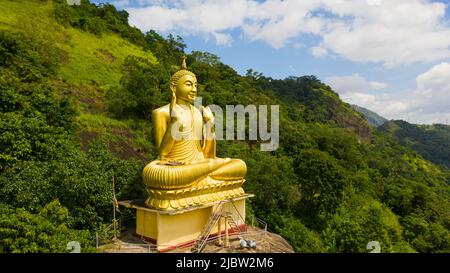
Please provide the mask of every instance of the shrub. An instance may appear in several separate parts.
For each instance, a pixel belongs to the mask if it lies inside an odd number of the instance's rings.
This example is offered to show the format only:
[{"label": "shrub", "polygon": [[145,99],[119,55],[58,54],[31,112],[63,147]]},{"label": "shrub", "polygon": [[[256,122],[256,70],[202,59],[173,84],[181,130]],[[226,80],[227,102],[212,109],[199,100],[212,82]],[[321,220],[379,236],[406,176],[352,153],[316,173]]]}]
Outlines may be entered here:
[{"label": "shrub", "polygon": [[93,236],[86,230],[75,230],[68,228],[66,223],[67,209],[61,206],[58,201],[53,201],[42,209],[40,214],[32,214],[21,208],[16,208],[0,203],[0,252],[15,253],[55,253],[53,252],[68,253],[67,244],[71,241],[79,242],[81,247],[81,252],[95,252],[95,241]]}]

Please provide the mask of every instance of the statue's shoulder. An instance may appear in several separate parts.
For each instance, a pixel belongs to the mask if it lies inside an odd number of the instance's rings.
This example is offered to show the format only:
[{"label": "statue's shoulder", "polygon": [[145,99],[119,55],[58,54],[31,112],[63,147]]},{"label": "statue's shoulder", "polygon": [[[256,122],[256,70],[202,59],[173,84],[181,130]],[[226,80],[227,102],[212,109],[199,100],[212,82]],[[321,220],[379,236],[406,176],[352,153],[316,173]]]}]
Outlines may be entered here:
[{"label": "statue's shoulder", "polygon": [[168,118],[170,118],[170,111],[169,104],[167,104],[152,111],[152,120],[155,121],[167,121]]},{"label": "statue's shoulder", "polygon": [[168,104],[166,105],[165,105],[156,109],[155,108],[152,112],[152,115],[163,116],[170,115],[170,108],[169,110],[170,105]]}]

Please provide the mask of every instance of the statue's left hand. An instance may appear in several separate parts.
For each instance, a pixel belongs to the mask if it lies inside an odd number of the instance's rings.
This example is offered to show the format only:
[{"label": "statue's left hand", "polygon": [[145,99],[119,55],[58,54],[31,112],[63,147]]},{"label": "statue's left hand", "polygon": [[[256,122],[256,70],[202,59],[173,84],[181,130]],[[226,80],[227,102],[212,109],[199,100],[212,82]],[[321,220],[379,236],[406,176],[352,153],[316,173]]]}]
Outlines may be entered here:
[{"label": "statue's left hand", "polygon": [[214,123],[214,115],[212,113],[211,109],[209,107],[205,107],[201,106],[200,110],[202,114],[204,122],[206,123],[210,122]]}]

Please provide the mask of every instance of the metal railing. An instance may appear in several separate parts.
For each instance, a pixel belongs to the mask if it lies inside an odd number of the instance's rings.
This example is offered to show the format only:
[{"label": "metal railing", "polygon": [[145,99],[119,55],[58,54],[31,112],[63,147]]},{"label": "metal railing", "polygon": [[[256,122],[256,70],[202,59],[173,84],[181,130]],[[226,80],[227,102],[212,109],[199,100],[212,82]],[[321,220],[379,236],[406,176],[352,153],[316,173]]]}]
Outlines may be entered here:
[{"label": "metal railing", "polygon": [[204,227],[200,235],[194,245],[192,249],[192,252],[197,252],[197,253],[201,252],[202,249],[209,237],[212,229],[218,222],[222,215],[223,204],[227,203],[227,201],[221,201],[215,209],[215,210],[211,216],[208,223]]}]

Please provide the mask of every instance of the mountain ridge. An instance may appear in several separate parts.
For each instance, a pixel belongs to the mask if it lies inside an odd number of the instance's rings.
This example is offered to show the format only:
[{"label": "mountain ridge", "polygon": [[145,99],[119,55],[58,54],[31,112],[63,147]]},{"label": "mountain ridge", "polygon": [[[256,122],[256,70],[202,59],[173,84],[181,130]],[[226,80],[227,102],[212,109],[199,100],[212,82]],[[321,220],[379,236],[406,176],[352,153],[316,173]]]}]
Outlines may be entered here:
[{"label": "mountain ridge", "polygon": [[383,124],[387,121],[389,121],[387,119],[379,115],[375,112],[363,107],[356,105],[351,105],[352,108],[359,112],[363,114],[371,125],[377,127]]}]

